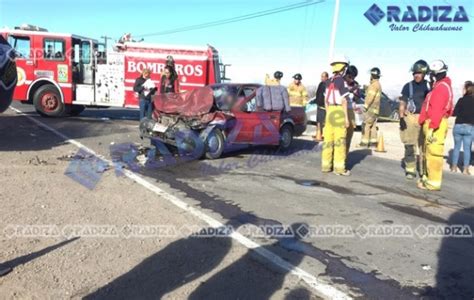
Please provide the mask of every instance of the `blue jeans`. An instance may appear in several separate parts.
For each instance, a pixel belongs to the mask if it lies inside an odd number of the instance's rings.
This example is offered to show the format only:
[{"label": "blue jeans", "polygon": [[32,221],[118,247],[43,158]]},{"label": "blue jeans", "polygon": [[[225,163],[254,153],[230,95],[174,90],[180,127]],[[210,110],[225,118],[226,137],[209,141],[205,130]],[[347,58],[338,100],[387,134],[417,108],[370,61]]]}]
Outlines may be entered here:
[{"label": "blue jeans", "polygon": [[458,164],[461,145],[463,145],[463,151],[464,149],[463,158],[464,158],[463,162],[463,166],[467,168],[470,164],[472,143],[474,132],[474,125],[468,124],[455,124],[453,131],[453,134],[455,143],[452,158],[452,165],[455,166]]},{"label": "blue jeans", "polygon": [[144,117],[151,118],[152,112],[152,102],[151,100],[147,100],[144,98],[140,98],[139,102],[140,114],[140,119],[141,121]]}]

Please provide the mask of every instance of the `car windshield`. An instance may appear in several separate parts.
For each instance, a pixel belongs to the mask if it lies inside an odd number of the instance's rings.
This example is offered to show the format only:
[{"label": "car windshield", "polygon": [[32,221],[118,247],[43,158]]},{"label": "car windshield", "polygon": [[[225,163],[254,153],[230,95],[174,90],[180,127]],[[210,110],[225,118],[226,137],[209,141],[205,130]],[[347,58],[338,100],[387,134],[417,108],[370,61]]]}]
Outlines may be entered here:
[{"label": "car windshield", "polygon": [[237,99],[238,87],[236,86],[214,86],[216,87],[211,87],[213,90],[214,99],[217,107],[220,110],[230,110],[230,109]]}]

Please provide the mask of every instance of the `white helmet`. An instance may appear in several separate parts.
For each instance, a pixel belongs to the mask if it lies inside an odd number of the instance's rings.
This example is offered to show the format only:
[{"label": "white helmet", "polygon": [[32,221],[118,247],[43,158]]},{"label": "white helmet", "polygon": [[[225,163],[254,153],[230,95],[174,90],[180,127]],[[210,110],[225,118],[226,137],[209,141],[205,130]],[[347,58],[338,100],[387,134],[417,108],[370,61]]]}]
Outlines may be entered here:
[{"label": "white helmet", "polygon": [[435,60],[430,63],[429,68],[430,72],[434,74],[438,74],[440,73],[447,72],[448,68],[444,61],[440,60]]},{"label": "white helmet", "polygon": [[345,55],[337,54],[336,54],[331,61],[330,65],[332,65],[338,63],[349,64],[349,61]]}]

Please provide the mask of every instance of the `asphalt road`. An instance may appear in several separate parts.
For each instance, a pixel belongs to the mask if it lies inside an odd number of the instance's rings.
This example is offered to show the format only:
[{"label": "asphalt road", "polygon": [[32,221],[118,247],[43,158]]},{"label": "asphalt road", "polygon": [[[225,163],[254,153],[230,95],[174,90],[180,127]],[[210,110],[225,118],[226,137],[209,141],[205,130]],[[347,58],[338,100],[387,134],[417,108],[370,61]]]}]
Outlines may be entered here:
[{"label": "asphalt road", "polygon": [[[370,150],[357,150],[350,153],[349,161],[352,177],[341,177],[331,174],[322,174],[320,170],[320,152],[317,143],[299,139],[294,141],[294,151],[284,154],[276,153],[273,148],[260,147],[248,148],[226,154],[224,158],[218,160],[168,161],[166,165],[156,164],[150,167],[139,166],[132,169],[159,187],[225,224],[242,230],[243,234],[284,259],[351,296],[372,299],[474,299],[474,237],[447,237],[440,234],[439,228],[451,225],[469,225],[474,232],[474,182],[472,177],[445,173],[442,192],[427,192],[418,190],[415,183],[404,178],[400,162],[371,156]],[[138,139],[138,112],[125,110],[101,110],[89,109],[79,117],[59,119],[36,118],[68,137],[76,140],[108,158],[116,158],[120,151],[135,143],[149,144]],[[311,233],[299,232],[300,239],[279,236],[275,230],[271,236],[254,236],[248,229],[249,225],[264,226],[291,226],[295,229],[306,228]],[[225,295],[229,288],[223,278],[230,280],[224,270],[196,289],[192,295],[199,299],[221,289],[220,295]],[[37,118],[30,106],[15,104],[18,109]],[[242,266],[234,265],[227,272],[239,271]],[[35,146],[41,148],[41,138]],[[115,287],[113,280],[108,289]],[[242,274],[251,278],[252,274]]]}]

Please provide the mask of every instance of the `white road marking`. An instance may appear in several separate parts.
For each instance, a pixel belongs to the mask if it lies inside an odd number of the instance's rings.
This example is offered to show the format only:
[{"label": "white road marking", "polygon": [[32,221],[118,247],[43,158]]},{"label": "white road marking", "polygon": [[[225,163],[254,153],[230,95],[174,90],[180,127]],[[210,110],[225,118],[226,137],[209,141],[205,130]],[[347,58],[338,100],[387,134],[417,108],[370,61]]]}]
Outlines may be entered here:
[{"label": "white road marking", "polygon": [[[247,248],[254,251],[275,265],[283,269],[307,283],[313,289],[320,294],[330,299],[352,299],[349,295],[341,291],[330,285],[320,282],[315,276],[304,270],[286,261],[279,256],[263,247],[257,243],[239,233],[235,232],[229,236]],[[151,183],[142,177],[124,168],[123,172],[127,177],[163,198],[213,227],[218,227],[225,226],[221,222],[208,215],[196,208],[186,203],[177,197],[170,194]],[[68,143],[82,149],[112,165],[114,163],[81,143],[68,137],[55,129],[13,107],[9,107],[15,112],[27,118],[39,126],[53,133],[63,139]]]}]

